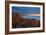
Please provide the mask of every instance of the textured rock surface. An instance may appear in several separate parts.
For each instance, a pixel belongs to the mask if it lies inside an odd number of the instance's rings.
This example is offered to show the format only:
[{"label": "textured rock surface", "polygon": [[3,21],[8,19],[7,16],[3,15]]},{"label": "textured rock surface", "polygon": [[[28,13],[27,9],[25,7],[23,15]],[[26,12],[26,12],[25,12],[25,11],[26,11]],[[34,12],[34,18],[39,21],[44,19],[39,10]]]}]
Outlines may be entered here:
[{"label": "textured rock surface", "polygon": [[35,19],[26,19],[22,17],[20,16],[22,15],[12,13],[12,24],[13,28],[21,28],[32,27],[40,27],[40,21]]}]

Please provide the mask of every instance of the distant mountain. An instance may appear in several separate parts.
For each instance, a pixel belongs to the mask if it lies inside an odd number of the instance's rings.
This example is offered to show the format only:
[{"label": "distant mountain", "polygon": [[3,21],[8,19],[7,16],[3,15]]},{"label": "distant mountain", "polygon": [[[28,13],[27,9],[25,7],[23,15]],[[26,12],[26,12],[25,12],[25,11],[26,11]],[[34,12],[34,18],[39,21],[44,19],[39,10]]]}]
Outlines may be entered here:
[{"label": "distant mountain", "polygon": [[12,26],[16,28],[21,28],[25,27],[23,28],[30,27],[40,27],[40,21],[36,19],[26,19],[22,17],[21,16],[21,15],[16,13],[12,13],[12,23],[13,25]]}]

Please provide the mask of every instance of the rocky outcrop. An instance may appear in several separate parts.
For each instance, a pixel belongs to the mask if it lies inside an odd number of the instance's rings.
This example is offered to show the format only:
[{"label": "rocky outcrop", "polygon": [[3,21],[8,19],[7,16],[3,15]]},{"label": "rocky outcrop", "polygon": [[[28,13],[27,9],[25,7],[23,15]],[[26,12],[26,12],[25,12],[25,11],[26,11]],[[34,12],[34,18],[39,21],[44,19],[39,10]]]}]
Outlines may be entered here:
[{"label": "rocky outcrop", "polygon": [[22,17],[20,16],[22,15],[12,13],[12,25],[14,29],[14,27],[17,28],[21,28],[32,27],[40,27],[40,21],[35,19],[26,19]]}]

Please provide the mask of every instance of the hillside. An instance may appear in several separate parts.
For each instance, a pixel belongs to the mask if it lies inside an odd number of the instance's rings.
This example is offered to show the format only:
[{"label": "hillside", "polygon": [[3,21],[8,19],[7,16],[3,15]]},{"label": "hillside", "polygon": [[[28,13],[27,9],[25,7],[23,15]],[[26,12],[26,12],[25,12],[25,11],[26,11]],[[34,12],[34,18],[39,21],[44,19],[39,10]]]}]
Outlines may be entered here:
[{"label": "hillside", "polygon": [[21,16],[21,15],[16,13],[12,13],[12,27],[15,28],[21,28],[32,27],[40,27],[40,21],[36,19],[26,19],[22,17]]}]

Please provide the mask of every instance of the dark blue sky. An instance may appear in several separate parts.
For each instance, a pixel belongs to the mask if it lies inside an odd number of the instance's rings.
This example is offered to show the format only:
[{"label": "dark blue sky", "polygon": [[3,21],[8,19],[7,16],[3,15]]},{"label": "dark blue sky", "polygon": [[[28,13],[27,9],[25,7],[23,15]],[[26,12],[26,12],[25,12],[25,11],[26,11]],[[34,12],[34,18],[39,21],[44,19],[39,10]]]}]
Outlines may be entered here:
[{"label": "dark blue sky", "polygon": [[16,13],[25,14],[39,14],[40,12],[40,8],[38,7],[19,7],[13,6],[12,8],[12,12]]},{"label": "dark blue sky", "polygon": [[[18,13],[23,15],[26,14],[40,14],[40,8],[38,7],[21,7],[13,6],[12,9],[13,14],[14,13]],[[26,16],[23,18],[30,18],[28,19],[32,18],[40,20],[40,16]]]}]

